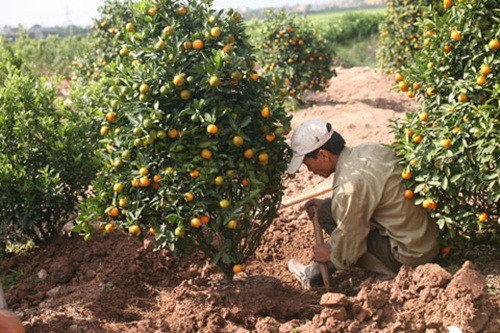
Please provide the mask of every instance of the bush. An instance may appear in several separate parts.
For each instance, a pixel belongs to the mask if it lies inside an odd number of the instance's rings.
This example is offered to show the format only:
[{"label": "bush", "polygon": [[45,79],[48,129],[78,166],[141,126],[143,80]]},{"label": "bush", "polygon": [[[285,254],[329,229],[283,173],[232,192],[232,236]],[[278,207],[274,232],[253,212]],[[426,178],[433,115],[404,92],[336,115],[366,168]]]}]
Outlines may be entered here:
[{"label": "bush", "polygon": [[499,95],[500,89],[499,79],[500,61],[499,47],[500,29],[500,11],[495,0],[487,0],[470,3],[445,1],[446,9],[441,4],[424,13],[418,25],[420,34],[427,34],[428,41],[414,56],[414,61],[400,69],[399,89],[414,95],[421,103],[421,113],[407,114],[407,120],[394,122],[395,143],[394,148],[400,155],[405,168],[408,188],[418,196],[414,203],[423,205],[437,220],[445,243],[460,246],[464,239],[476,234],[480,231],[498,233],[498,202],[500,198],[499,150],[498,146],[499,134],[498,120],[500,115]]},{"label": "bush", "polygon": [[294,14],[286,13],[282,11],[276,12],[270,10],[259,24],[260,34],[254,34],[254,42],[259,46],[257,50],[258,59],[262,67],[263,75],[269,79],[274,87],[278,88],[281,96],[291,95],[301,100],[306,90],[319,91],[324,91],[329,80],[335,72],[332,67],[332,51],[318,34],[309,21]]},{"label": "bush", "polygon": [[322,27],[318,27],[322,36],[326,41],[327,45],[347,44],[352,42],[354,40],[364,40],[368,38],[373,38],[375,34],[377,34],[379,30],[379,26],[384,18],[383,14],[350,13],[349,13],[336,18],[327,25]]},{"label": "bush", "polygon": [[91,155],[85,115],[74,113],[67,109],[59,109],[55,108],[56,91],[47,80],[24,74],[12,64],[3,61],[0,65],[0,221],[0,242],[4,244],[8,242],[33,240],[37,243],[47,240],[59,232],[63,224],[70,220],[72,215],[76,215],[75,209],[78,195],[82,194],[87,187],[95,173],[95,167]]},{"label": "bush", "polygon": [[[262,235],[277,214],[278,205],[283,193],[281,178],[286,169],[288,150],[283,134],[290,130],[290,121],[280,103],[272,99],[265,81],[254,70],[255,60],[239,13],[231,10],[216,12],[210,8],[211,1],[190,1],[186,4],[178,1],[155,1],[126,2],[119,9],[131,13],[130,21],[111,27],[116,29],[111,56],[100,77],[105,88],[92,94],[107,95],[102,101],[101,129],[94,129],[102,134],[102,170],[93,185],[96,195],[85,203],[76,230],[90,235],[95,231],[89,223],[100,218],[102,232],[110,232],[118,228],[140,237],[153,233],[159,248],[167,247],[178,252],[199,248],[221,268],[226,278],[231,279],[258,247]],[[97,44],[99,50],[105,50],[109,45]],[[103,8],[113,14],[113,8]]]},{"label": "bush", "polygon": [[428,44],[430,35],[421,31],[415,23],[421,17],[423,12],[431,5],[440,2],[436,0],[420,0],[416,1],[398,0],[388,1],[385,19],[381,24],[379,28],[380,34],[379,50],[377,56],[381,67],[387,72],[392,72],[397,71],[400,67],[413,61],[415,52],[421,49],[422,46]]},{"label": "bush", "polygon": [[[89,42],[91,49],[87,49],[86,53],[81,54],[79,58],[74,63],[76,69],[76,73],[80,81],[90,81],[98,78],[106,72],[104,68],[108,66],[117,55],[117,50],[121,50],[121,44],[123,41],[122,35],[127,32],[121,29],[132,17],[131,7],[125,2],[121,0],[105,0],[103,5],[99,6],[99,17],[95,19],[91,29],[93,30],[92,37]],[[126,52],[126,48],[121,52]]]},{"label": "bush", "polygon": [[63,38],[53,35],[49,36],[44,39],[32,39],[26,33],[22,33],[18,39],[12,44],[12,48],[17,58],[22,59],[23,63],[23,70],[29,69],[30,73],[35,73],[41,76],[62,76],[67,78],[71,77],[74,59],[87,52],[89,47],[88,38],[80,36],[74,36]]}]

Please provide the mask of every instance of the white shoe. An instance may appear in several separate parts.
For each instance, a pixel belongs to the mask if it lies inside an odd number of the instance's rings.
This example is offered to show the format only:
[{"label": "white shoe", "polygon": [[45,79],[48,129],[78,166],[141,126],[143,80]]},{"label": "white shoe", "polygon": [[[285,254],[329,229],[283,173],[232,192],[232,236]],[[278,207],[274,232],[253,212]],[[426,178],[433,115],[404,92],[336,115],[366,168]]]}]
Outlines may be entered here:
[{"label": "white shoe", "polygon": [[318,280],[321,276],[320,263],[313,262],[308,265],[302,265],[299,261],[295,259],[291,259],[288,263],[288,269],[298,280],[300,282],[303,289],[308,290],[311,288],[311,282],[314,280]]}]

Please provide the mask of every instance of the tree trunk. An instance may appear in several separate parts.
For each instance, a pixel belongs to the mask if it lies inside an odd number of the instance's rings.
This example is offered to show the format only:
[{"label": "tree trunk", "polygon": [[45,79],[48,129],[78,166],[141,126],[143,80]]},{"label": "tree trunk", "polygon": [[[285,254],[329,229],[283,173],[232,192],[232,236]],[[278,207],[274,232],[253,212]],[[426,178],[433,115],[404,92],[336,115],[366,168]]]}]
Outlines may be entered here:
[{"label": "tree trunk", "polygon": [[0,310],[7,310],[7,304],[4,295],[1,283],[0,281]]}]

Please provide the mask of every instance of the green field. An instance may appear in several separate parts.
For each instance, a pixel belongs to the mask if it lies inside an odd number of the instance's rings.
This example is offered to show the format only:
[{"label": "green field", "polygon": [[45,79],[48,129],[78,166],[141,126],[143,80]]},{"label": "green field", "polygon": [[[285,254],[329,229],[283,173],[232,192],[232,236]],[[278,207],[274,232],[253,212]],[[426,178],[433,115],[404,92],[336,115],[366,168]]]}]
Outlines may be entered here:
[{"label": "green field", "polygon": [[347,14],[384,14],[386,9],[383,7],[381,8],[374,8],[356,9],[352,9],[340,10],[331,12],[314,14],[307,15],[307,18],[315,25],[321,25],[330,23],[331,21],[339,18]]}]

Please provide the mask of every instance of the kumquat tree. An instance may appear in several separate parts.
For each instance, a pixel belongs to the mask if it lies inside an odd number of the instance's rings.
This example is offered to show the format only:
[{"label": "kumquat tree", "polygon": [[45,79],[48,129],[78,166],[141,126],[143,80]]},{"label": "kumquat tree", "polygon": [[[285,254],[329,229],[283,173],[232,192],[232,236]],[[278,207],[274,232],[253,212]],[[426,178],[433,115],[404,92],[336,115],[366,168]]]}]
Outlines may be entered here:
[{"label": "kumquat tree", "polygon": [[[114,49],[99,79],[105,85],[100,128],[102,168],[93,186],[96,195],[84,204],[75,230],[87,234],[87,240],[95,231],[89,223],[99,219],[102,232],[109,233],[118,228],[140,237],[153,233],[159,248],[167,247],[175,251],[199,248],[219,266],[228,280],[242,270],[245,262],[255,251],[262,235],[277,214],[278,205],[283,194],[282,175],[286,168],[289,152],[283,136],[290,130],[290,120],[279,101],[271,96],[266,80],[258,75],[255,69],[256,61],[239,13],[231,10],[217,12],[211,8],[212,1],[145,0],[137,2],[125,2],[127,21],[117,20],[117,24],[106,28],[113,29]],[[104,40],[98,39],[98,49],[105,49]]]},{"label": "kumquat tree", "polygon": [[414,60],[399,68],[397,79],[399,89],[416,98],[421,104],[421,112],[408,114],[405,120],[395,121],[393,128],[395,136],[394,150],[401,156],[405,170],[402,175],[407,181],[408,190],[405,195],[409,198],[416,197],[415,204],[422,205],[435,217],[443,235],[443,242],[452,246],[460,246],[466,238],[485,232],[498,233],[498,202],[500,198],[500,173],[498,167],[500,153],[498,145],[499,138],[500,96],[500,9],[497,1],[456,1],[446,0],[429,8],[418,21],[419,32],[428,38],[422,48],[414,54]]},{"label": "kumquat tree", "polygon": [[431,5],[439,2],[435,0],[420,0],[416,1],[402,0],[392,0],[388,2],[384,21],[380,25],[379,29],[380,33],[380,39],[377,57],[382,68],[387,72],[391,72],[412,61],[415,52],[429,44],[433,33],[429,31],[422,33],[416,24],[417,20],[421,17],[423,12]]},{"label": "kumquat tree", "polygon": [[256,34],[255,43],[258,47],[257,55],[262,68],[263,76],[267,77],[273,86],[277,88],[282,97],[289,95],[301,100],[306,90],[317,91],[324,91],[330,79],[334,75],[332,55],[332,50],[320,36],[309,21],[296,15],[282,11],[268,11],[263,21],[259,22],[260,32]]}]

